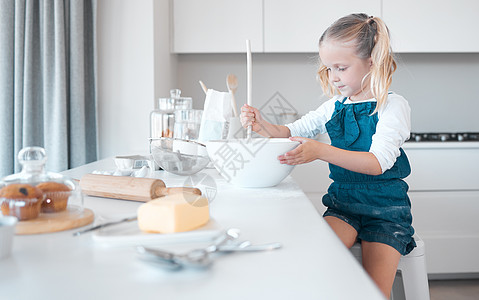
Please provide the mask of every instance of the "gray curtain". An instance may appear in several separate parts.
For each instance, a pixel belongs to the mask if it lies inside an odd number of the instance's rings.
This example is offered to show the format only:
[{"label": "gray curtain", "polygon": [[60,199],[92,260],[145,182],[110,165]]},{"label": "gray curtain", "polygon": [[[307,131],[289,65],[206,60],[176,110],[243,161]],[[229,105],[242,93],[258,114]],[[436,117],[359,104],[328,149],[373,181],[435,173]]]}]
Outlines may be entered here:
[{"label": "gray curtain", "polygon": [[17,173],[21,169],[16,158],[18,151],[27,146],[40,146],[45,148],[48,158],[46,170],[57,172],[97,160],[96,73],[96,0],[0,0],[0,176]]}]

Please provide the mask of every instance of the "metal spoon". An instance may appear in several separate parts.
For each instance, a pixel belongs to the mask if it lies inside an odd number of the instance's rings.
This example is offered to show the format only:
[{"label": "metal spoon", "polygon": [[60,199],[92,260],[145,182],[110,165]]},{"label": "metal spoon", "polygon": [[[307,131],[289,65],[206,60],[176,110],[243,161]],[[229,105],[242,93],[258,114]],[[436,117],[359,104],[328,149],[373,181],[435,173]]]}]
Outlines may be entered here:
[{"label": "metal spoon", "polygon": [[[149,254],[149,255],[157,258],[161,264],[170,269],[174,269],[182,267],[199,267],[203,268],[211,265],[212,261],[207,251],[198,252],[193,251],[186,254],[176,254],[156,249],[147,248],[139,245],[137,248],[140,253]],[[249,241],[245,241],[237,245],[221,245],[216,248],[214,252],[238,252],[261,251],[269,251],[281,248],[283,244],[279,243],[273,243],[258,245],[252,245]]]},{"label": "metal spoon", "polygon": [[142,254],[154,255],[164,262],[171,262],[172,264],[167,267],[172,267],[176,265],[180,266],[197,267],[204,268],[209,266],[213,263],[209,255],[209,254],[217,251],[219,246],[220,247],[230,241],[239,238],[239,229],[232,228],[228,230],[216,238],[213,244],[203,249],[196,249],[189,252],[185,254],[176,254],[169,252],[157,249],[148,248],[143,246],[138,246],[137,251]]},{"label": "metal spoon", "polygon": [[182,268],[182,265],[174,261],[172,253],[167,252],[155,249],[147,248],[146,248],[142,246],[137,246],[137,251],[141,254],[142,254],[141,258],[150,262],[152,262],[156,263],[165,268],[172,270],[174,270]]}]

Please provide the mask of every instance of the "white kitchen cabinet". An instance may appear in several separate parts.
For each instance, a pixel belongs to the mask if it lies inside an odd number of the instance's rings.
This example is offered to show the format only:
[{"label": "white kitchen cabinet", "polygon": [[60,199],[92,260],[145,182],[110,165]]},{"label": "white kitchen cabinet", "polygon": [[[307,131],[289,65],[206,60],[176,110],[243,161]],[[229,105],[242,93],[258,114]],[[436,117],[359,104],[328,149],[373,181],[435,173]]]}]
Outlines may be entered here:
[{"label": "white kitchen cabinet", "polygon": [[245,0],[241,1],[227,0],[173,0],[172,53],[243,53],[245,49],[245,40],[250,38],[253,52],[278,53],[316,53],[318,49],[318,40],[326,28],[337,19],[348,14],[362,12],[383,18],[390,29],[394,51],[402,53],[467,52],[479,52],[479,36],[473,32],[479,25],[479,0],[445,0],[440,2],[429,0],[418,1],[412,0],[397,1],[391,0],[344,0],[339,3],[322,0],[315,1],[309,0]]},{"label": "white kitchen cabinet", "polygon": [[318,51],[318,42],[320,37],[324,30],[336,20],[341,17],[351,13],[359,13],[363,12],[370,15],[381,16],[381,0],[345,0],[338,2],[320,0],[322,1],[300,0],[293,1],[285,0],[264,0],[264,51],[270,53],[278,52],[315,53]]},{"label": "white kitchen cabinet", "polygon": [[479,143],[469,142],[457,142],[417,143],[411,142],[403,145],[410,162],[412,170],[410,175],[405,180],[409,185],[411,191],[448,191],[455,190],[468,191],[472,190],[479,191],[479,169],[473,166],[479,163]]},{"label": "white kitchen cabinet", "polygon": [[410,192],[409,196],[412,204],[413,226],[420,237],[424,240],[426,247],[426,260],[428,273],[432,279],[461,278],[460,273],[479,273],[479,259],[477,259],[477,249],[479,249],[479,226],[477,222],[477,213],[479,209],[479,191],[442,191],[440,192]]},{"label": "white kitchen cabinet", "polygon": [[409,142],[404,145],[404,149],[410,161],[412,172],[405,180],[409,185],[410,189],[408,193],[412,204],[413,225],[419,236],[424,240],[426,248],[426,259],[428,272],[433,279],[456,278],[462,277],[461,273],[479,273],[479,261],[477,257],[477,250],[479,246],[479,227],[477,223],[477,213],[479,209],[479,172],[476,168],[479,164],[479,142]]},{"label": "white kitchen cabinet", "polygon": [[251,44],[252,52],[263,52],[263,4],[262,0],[244,0],[240,1],[230,0],[173,0],[173,53],[241,53],[246,51],[245,39],[251,40]]},{"label": "white kitchen cabinet", "polygon": [[441,1],[429,0],[415,1],[417,0],[405,0],[401,1],[389,0],[383,0],[383,17],[391,32],[393,51],[400,52],[479,52],[479,35],[475,32],[479,26],[479,1],[475,0],[445,0]]}]

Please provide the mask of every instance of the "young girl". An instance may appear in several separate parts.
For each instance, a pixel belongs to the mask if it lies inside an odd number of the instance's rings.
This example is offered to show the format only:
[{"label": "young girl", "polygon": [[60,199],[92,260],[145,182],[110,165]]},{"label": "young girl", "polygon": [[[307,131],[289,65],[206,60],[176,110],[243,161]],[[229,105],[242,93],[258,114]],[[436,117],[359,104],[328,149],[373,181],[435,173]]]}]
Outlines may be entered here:
[{"label": "young girl", "polygon": [[[329,163],[330,177],[333,181],[322,201],[327,208],[324,218],[349,249],[358,239],[362,244],[363,266],[385,295],[389,297],[400,256],[408,254],[415,246],[413,233],[410,201],[407,194],[408,186],[402,179],[410,174],[410,164],[401,146],[410,136],[410,107],[403,97],[388,91],[396,65],[391,50],[388,30],[382,19],[364,14],[351,14],[338,20],[325,31],[319,41],[320,66],[318,74],[323,90],[331,99],[296,122],[284,126],[271,124],[264,120],[256,108],[244,105],[241,110],[241,122],[244,127],[251,125],[254,131],[264,136],[277,137],[288,137],[301,143],[297,148],[279,157],[280,163],[292,165],[307,163],[319,159]],[[331,146],[311,139],[318,134],[327,132],[331,140]]]}]

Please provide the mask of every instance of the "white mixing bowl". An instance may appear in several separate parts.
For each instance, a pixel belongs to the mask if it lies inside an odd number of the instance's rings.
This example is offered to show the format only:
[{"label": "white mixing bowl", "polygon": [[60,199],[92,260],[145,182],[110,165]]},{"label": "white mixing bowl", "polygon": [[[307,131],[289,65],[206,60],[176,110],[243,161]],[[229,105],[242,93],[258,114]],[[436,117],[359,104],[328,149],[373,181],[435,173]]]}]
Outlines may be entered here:
[{"label": "white mixing bowl", "polygon": [[279,184],[283,179],[289,175],[294,166],[286,165],[280,163],[277,157],[297,147],[300,142],[292,141],[286,138],[254,138],[249,141],[246,139],[224,140],[214,140],[206,142],[207,151],[209,156],[215,167],[228,182],[241,187],[270,187]]}]

